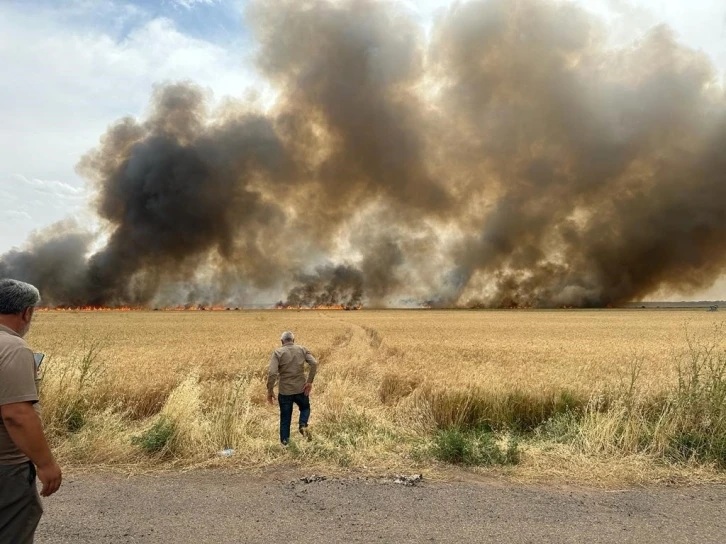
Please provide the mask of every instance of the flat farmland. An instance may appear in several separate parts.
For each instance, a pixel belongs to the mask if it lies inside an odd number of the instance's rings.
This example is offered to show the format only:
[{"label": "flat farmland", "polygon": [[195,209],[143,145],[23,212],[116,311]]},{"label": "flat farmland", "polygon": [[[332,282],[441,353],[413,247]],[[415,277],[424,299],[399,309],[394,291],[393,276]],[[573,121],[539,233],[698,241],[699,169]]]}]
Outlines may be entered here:
[{"label": "flat farmland", "polygon": [[[95,312],[39,311],[28,339],[33,349],[47,353],[41,384],[42,413],[56,450],[65,464],[140,469],[227,465],[258,467],[289,463],[349,470],[439,470],[456,463],[477,471],[500,471],[522,479],[558,479],[604,483],[669,479],[721,480],[726,459],[724,340],[718,314],[681,310],[524,311],[277,311]],[[277,444],[277,409],[264,402],[267,361],[283,330],[289,330],[319,358],[320,366],[312,396],[312,441],[297,440],[286,449]],[[227,448],[235,452],[226,458],[218,454]]]}]

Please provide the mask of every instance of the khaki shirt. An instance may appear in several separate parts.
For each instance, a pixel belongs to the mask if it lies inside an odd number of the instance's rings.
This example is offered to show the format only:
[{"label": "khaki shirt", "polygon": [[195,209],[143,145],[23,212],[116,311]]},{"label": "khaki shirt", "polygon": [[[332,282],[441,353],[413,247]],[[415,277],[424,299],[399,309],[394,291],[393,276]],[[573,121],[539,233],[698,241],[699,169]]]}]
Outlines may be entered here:
[{"label": "khaki shirt", "polygon": [[[0,406],[16,403],[25,402],[34,403],[36,411],[38,411],[38,395],[36,383],[36,371],[33,353],[27,344],[19,335],[9,328],[0,325]],[[1,417],[0,419],[0,465],[13,465],[23,463],[29,460],[19,449],[12,440]]]},{"label": "khaki shirt", "polygon": [[[288,343],[275,350],[270,358],[268,380],[268,394],[272,394],[279,376],[279,394],[286,395],[293,395],[302,393],[307,382],[312,384],[317,370],[317,361],[305,347],[292,343]],[[306,380],[304,369],[305,361],[311,367]]]}]

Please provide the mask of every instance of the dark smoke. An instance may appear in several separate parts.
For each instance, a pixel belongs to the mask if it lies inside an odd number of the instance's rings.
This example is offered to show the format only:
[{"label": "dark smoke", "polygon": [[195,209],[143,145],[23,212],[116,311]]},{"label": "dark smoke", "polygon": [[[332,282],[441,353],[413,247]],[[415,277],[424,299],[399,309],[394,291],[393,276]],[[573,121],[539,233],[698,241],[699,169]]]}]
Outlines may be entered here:
[{"label": "dark smoke", "polygon": [[92,239],[92,234],[83,232],[73,221],[68,220],[55,225],[46,232],[33,234],[27,242],[28,250],[12,250],[1,257],[0,264],[0,277],[20,278],[35,285],[44,287],[44,298],[52,297],[51,304],[66,304],[72,306],[85,306],[86,298],[84,271],[87,265],[85,257]]},{"label": "dark smoke", "polygon": [[656,27],[636,43],[610,48],[599,22],[572,4],[533,0],[487,0],[456,3],[437,18],[430,39],[404,10],[372,0],[330,1],[253,2],[247,18],[259,42],[258,70],[279,92],[269,112],[242,101],[214,109],[208,96],[191,82],[157,87],[147,120],[124,119],[111,126],[98,147],[81,160],[79,169],[99,195],[94,207],[104,223],[104,248],[88,256],[94,238],[69,224],[33,236],[24,248],[0,257],[0,275],[31,281],[40,287],[47,303],[68,305],[239,304],[253,297],[274,300],[287,289],[287,305],[393,305],[414,299],[438,306],[602,306],[640,299],[660,290],[685,294],[711,286],[726,267],[726,98],[707,57],[678,43],[668,27]]},{"label": "dark smoke", "polygon": [[360,271],[348,266],[341,265],[333,267],[320,267],[315,275],[304,275],[297,279],[301,284],[291,290],[286,301],[279,303],[279,307],[326,307],[341,306],[347,308],[356,308],[361,306],[363,295],[363,277]]}]

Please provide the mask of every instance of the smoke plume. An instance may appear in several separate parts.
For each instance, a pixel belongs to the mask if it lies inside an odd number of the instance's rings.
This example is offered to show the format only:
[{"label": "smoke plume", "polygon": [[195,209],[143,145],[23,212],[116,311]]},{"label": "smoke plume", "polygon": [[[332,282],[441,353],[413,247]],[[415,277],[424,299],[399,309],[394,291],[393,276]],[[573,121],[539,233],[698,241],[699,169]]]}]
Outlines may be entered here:
[{"label": "smoke plume", "polygon": [[32,236],[24,247],[0,257],[0,274],[34,282],[51,305],[243,304],[247,300],[276,300],[287,291],[285,305],[394,305],[413,300],[441,306],[511,307],[603,306],[641,299],[660,289],[685,294],[710,286],[726,269],[726,97],[708,57],[679,43],[667,26],[654,27],[636,43],[614,48],[599,21],[572,4],[539,0],[488,0],[460,2],[441,12],[429,34],[402,7],[370,0],[253,2],[246,17],[259,44],[257,70],[278,92],[274,105],[267,109],[241,99],[215,107],[208,93],[189,82],[156,87],[147,119],[126,118],[114,123],[78,167],[97,195],[92,205],[104,225],[103,233],[87,233],[68,222]]},{"label": "smoke plume", "polygon": [[361,305],[363,294],[363,275],[357,269],[340,265],[333,268],[325,267],[318,269],[316,275],[305,275],[297,279],[300,284],[289,292],[287,302],[280,302],[277,306],[286,307],[333,307],[356,308]]}]

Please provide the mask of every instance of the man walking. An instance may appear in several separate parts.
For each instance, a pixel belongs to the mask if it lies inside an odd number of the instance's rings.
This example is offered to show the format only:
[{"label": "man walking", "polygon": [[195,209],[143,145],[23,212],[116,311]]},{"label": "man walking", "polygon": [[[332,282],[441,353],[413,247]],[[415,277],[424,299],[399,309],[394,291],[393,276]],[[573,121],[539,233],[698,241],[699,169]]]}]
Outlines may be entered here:
[{"label": "man walking", "polygon": [[36,472],[43,485],[41,493],[45,498],[56,492],[61,485],[62,477],[61,471],[48,446],[37,411],[38,394],[36,385],[37,375],[34,354],[23,339],[30,326],[35,306],[40,302],[40,295],[36,288],[26,283],[0,278],[0,543],[24,544],[33,542],[34,533],[43,511],[36,485]]},{"label": "man walking", "polygon": [[[310,412],[309,396],[317,369],[317,361],[307,349],[294,343],[294,334],[288,331],[282,334],[281,341],[282,346],[274,351],[269,361],[268,386],[268,403],[273,404],[275,399],[274,388],[279,376],[279,391],[278,400],[280,411],[280,440],[283,445],[288,445],[293,408],[293,404],[297,405],[300,411],[299,424],[299,431],[305,438],[310,439],[308,428],[308,423]],[[304,370],[305,361],[310,367],[307,379]]]}]

